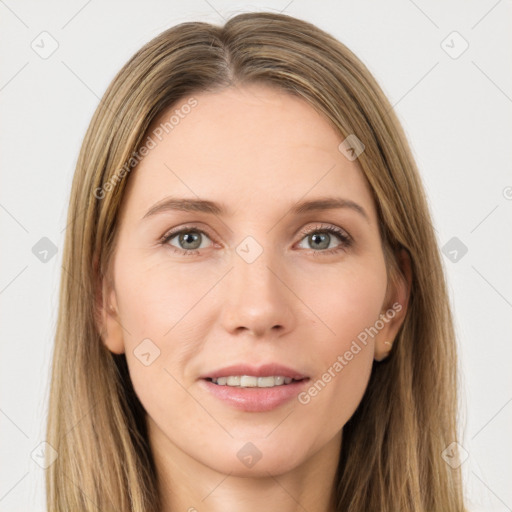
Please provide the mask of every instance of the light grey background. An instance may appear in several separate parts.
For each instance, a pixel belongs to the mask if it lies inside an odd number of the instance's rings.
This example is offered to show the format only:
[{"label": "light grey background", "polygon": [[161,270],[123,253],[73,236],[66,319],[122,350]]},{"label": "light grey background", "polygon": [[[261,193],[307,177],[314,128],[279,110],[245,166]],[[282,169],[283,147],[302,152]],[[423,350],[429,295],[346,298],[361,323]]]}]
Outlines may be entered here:
[{"label": "light grey background", "polygon": [[[468,500],[473,511],[512,511],[511,468],[512,397],[511,372],[511,231],[512,185],[511,167],[512,98],[512,4],[505,0],[435,2],[404,0],[382,2],[289,0],[246,3],[198,0],[189,2],[72,0],[43,2],[0,0],[0,135],[1,177],[0,200],[1,258],[0,276],[1,336],[0,379],[0,511],[44,510],[44,470],[36,464],[38,445],[44,441],[50,363],[58,302],[58,288],[69,191],[81,141],[95,108],[113,76],[138,48],[162,31],[182,21],[201,20],[219,23],[239,12],[255,10],[281,11],[313,22],[345,43],[369,67],[390,99],[405,128],[424,180],[441,248],[455,237],[469,249],[465,256],[448,246],[444,260],[458,333],[463,394],[461,398],[461,439],[468,456],[462,466]],[[42,237],[47,237],[57,248],[56,256],[44,252]],[[464,44],[455,31],[470,45],[467,50],[455,59]],[[51,56],[45,55],[51,48],[53,38],[59,46]]]}]

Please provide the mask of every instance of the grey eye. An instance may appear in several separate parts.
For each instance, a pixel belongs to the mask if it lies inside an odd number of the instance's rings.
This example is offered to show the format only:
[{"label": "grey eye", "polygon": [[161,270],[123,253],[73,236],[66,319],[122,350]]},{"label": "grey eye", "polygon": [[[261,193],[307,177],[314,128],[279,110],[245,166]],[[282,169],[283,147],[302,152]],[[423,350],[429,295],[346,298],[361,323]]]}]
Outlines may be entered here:
[{"label": "grey eye", "polygon": [[307,237],[309,241],[311,247],[318,249],[327,249],[329,246],[331,238],[330,234],[324,233],[313,233]]},{"label": "grey eye", "polygon": [[[202,243],[205,239],[210,239],[205,233],[200,230],[193,230],[189,229],[188,230],[184,230],[169,235],[165,241],[165,242],[174,247],[180,250],[187,251],[191,251],[199,249],[205,247]],[[177,244],[172,242],[175,238],[177,240]]]}]

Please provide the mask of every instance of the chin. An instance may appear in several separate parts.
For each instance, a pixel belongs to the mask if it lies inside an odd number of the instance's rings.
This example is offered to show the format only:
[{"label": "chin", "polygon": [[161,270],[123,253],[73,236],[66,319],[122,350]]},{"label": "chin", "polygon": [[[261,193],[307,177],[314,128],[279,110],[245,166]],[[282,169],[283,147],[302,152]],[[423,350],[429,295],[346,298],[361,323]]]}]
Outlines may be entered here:
[{"label": "chin", "polygon": [[246,441],[232,440],[229,447],[225,446],[219,446],[218,451],[211,453],[207,460],[202,462],[219,472],[243,478],[252,477],[265,477],[283,474],[292,470],[306,460],[307,454],[304,450],[304,445],[300,443],[291,443],[281,439],[260,439],[252,437]]},{"label": "chin", "polygon": [[218,472],[232,476],[242,478],[262,478],[284,474],[292,470],[296,467],[300,465],[300,460],[284,460],[280,457],[266,457],[264,456],[252,465],[246,465],[237,458],[231,458],[220,462],[217,458],[215,465],[210,467]]}]

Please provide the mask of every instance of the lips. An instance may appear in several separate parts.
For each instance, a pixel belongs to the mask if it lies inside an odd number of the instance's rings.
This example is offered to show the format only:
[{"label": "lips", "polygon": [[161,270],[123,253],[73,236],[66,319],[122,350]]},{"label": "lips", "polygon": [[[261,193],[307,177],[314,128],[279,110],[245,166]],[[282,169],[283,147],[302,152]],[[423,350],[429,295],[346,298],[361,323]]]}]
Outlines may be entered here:
[{"label": "lips", "polygon": [[[213,370],[201,376],[199,380],[200,387],[206,392],[231,408],[235,408],[245,412],[267,412],[279,407],[293,400],[308,385],[309,377],[297,369],[274,363],[269,363],[259,366],[255,366],[244,364],[237,364]],[[234,387],[230,385],[219,384],[218,380],[237,376],[241,377],[239,384],[243,384],[242,379],[250,386],[239,385]],[[267,387],[267,381],[269,377],[275,377],[275,385]],[[258,386],[254,387],[254,381],[258,381]],[[261,388],[259,384],[265,384]],[[265,382],[261,382],[264,378]]]},{"label": "lips", "polygon": [[216,379],[221,377],[238,376],[249,376],[262,377],[279,376],[291,378],[295,380],[301,380],[309,378],[298,370],[275,363],[269,363],[257,367],[255,366],[244,364],[237,364],[211,371],[199,377],[206,380]]},{"label": "lips", "polygon": [[293,381],[286,385],[281,385],[269,388],[251,387],[232,387],[224,385],[218,385],[207,379],[201,379],[199,382],[200,387],[207,393],[215,399],[231,408],[237,409],[246,412],[268,412],[280,407],[296,399],[301,392],[303,392],[309,379],[306,378],[299,381]]}]

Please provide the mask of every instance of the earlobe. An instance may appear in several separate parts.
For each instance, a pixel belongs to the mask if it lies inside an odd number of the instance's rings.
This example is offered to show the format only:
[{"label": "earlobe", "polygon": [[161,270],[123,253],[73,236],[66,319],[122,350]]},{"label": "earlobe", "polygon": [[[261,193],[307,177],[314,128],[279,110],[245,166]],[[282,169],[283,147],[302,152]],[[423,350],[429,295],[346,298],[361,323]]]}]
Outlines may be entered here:
[{"label": "earlobe", "polygon": [[379,362],[385,359],[390,355],[392,348],[393,342],[388,341],[384,341],[383,344],[384,345],[383,349],[376,350],[374,359]]},{"label": "earlobe", "polygon": [[392,350],[397,334],[405,319],[407,311],[412,283],[412,272],[410,256],[406,250],[402,248],[396,254],[397,263],[400,268],[401,272],[397,277],[392,296],[387,299],[385,306],[385,310],[381,312],[381,316],[384,326],[376,338],[374,360],[381,361],[388,357]]}]

